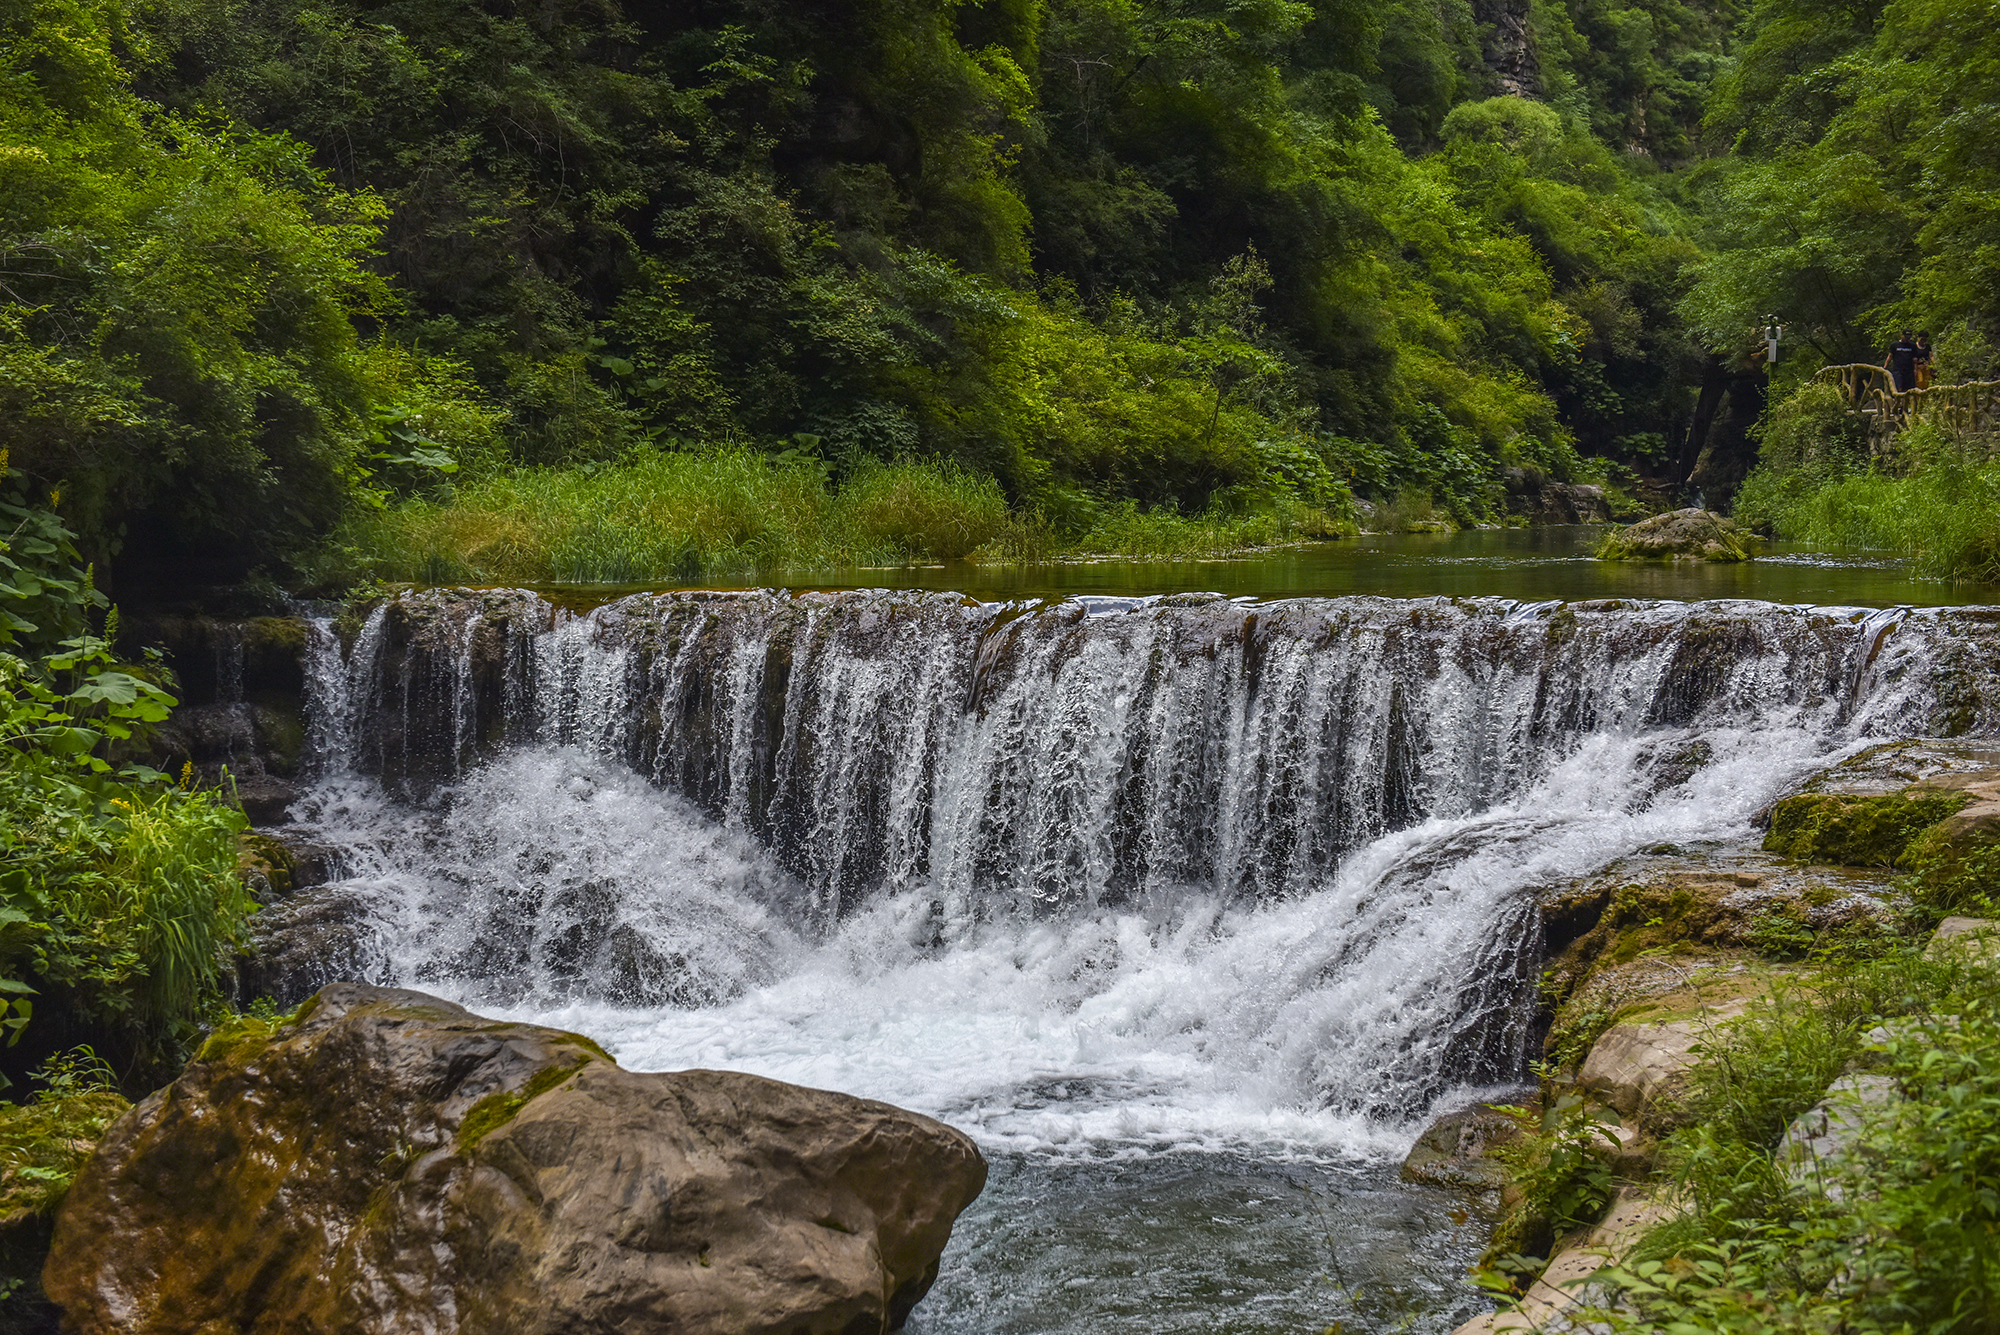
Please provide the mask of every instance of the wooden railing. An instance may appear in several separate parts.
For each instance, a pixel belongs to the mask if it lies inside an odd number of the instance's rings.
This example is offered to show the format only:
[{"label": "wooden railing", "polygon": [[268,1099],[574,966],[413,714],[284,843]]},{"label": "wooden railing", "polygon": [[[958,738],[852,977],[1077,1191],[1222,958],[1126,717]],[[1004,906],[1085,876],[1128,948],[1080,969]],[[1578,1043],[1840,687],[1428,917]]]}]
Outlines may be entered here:
[{"label": "wooden railing", "polygon": [[1892,436],[1919,422],[1929,421],[1960,435],[1970,434],[2000,426],[2000,381],[1975,381],[1899,392],[1884,367],[1863,364],[1823,366],[1815,375],[1815,381],[1837,385],[1852,410],[1868,421],[1872,449],[1879,454],[1887,449]]}]

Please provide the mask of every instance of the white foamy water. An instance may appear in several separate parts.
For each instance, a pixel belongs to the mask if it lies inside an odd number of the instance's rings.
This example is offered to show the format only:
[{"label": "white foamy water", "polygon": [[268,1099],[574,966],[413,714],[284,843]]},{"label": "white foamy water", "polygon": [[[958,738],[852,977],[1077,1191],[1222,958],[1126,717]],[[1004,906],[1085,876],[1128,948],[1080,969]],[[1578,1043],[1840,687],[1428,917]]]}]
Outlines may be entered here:
[{"label": "white foamy water", "polygon": [[355,974],[593,1036],[632,1069],[727,1068],[883,1099],[963,1127],[993,1158],[992,1185],[959,1222],[942,1280],[910,1326],[926,1335],[1090,1335],[1231,1328],[1447,1331],[1482,1306],[1463,1275],[1480,1242],[1456,1199],[1395,1183],[1393,1162],[1430,1111],[1521,1079],[1542,945],[1537,896],[1650,846],[1751,838],[1751,815],[1814,769],[1883,736],[2000,731],[2000,621],[1989,611],[1355,598],[1248,605],[1206,596],[995,606],[939,594],[644,594],[574,617],[523,591],[431,591],[383,603],[346,641],[322,623],[307,667],[319,782],[295,810],[307,834],[337,845],[347,879],[317,891],[365,908],[353,951],[329,956],[321,982]]},{"label": "white foamy water", "polygon": [[1433,819],[1365,844],[1309,889],[1273,902],[1228,903],[1199,886],[1155,894],[1151,903],[1039,921],[955,919],[923,888],[882,894],[826,931],[800,930],[783,912],[803,891],[755,842],[617,765],[576,749],[534,743],[513,750],[421,808],[394,803],[365,781],[330,782],[313,800],[315,832],[347,848],[352,890],[376,905],[388,980],[447,995],[484,1010],[590,1034],[632,1069],[726,1068],[878,1098],[940,1116],[994,1148],[1098,1153],[1254,1144],[1306,1153],[1389,1153],[1405,1147],[1414,1121],[1439,1099],[1467,1096],[1450,1074],[1485,1044],[1518,1054],[1526,970],[1533,968],[1532,894],[1647,845],[1747,834],[1749,815],[1826,756],[1821,742],[1793,729],[1706,732],[1711,759],[1686,781],[1654,794],[1646,761],[1685,735],[1594,736],[1519,797],[1472,816]]},{"label": "white foamy water", "polygon": [[372,979],[428,989],[484,1009],[590,1033],[633,1068],[726,1067],[883,1099],[941,1116],[996,1149],[1097,1154],[1248,1145],[1311,1154],[1390,1152],[1438,1102],[1519,1080],[1541,948],[1535,895],[1649,845],[1747,836],[1750,816],[1816,766],[1874,736],[1992,724],[1989,624],[1976,615],[1711,604],[1518,605],[1498,600],[1307,599],[1255,607],[1204,596],[1015,608],[937,595],[640,595],[574,618],[525,593],[436,591],[382,605],[347,646],[322,626],[308,673],[323,781],[299,810],[312,832],[344,849],[347,894],[367,904]]}]

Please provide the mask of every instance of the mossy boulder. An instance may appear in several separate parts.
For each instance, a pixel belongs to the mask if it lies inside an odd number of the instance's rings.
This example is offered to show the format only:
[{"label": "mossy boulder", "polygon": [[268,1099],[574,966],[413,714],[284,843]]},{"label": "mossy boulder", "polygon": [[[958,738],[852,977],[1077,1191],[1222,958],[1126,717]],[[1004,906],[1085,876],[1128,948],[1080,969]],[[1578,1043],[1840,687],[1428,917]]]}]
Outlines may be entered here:
[{"label": "mossy boulder", "polygon": [[725,1072],[629,1073],[576,1034],[487,1020],[421,993],[343,984],[325,989],[291,1021],[247,1020],[215,1035],[180,1078],[117,1121],[77,1179],[60,1211],[43,1283],[69,1331],[157,1335],[346,1335],[672,1330],[814,1335],[896,1329],[933,1279],[953,1221],[984,1185],[985,1162],[960,1132],[884,1104]]},{"label": "mossy boulder", "polygon": [[1936,774],[1886,794],[1807,792],[1783,799],[1772,808],[1765,849],[1805,861],[1891,867],[1914,874],[1907,883],[1917,902],[1933,912],[1990,911],[2000,899],[2000,770],[1980,769]]},{"label": "mossy boulder", "polygon": [[1915,876],[1912,887],[1919,902],[1927,908],[1940,913],[1974,912],[1990,915],[2000,909],[2000,770],[1935,777],[1921,785],[1963,799],[1954,811],[1913,839],[1904,854]]},{"label": "mossy boulder", "polygon": [[262,834],[246,832],[238,836],[238,871],[252,893],[261,903],[288,896],[296,889],[297,860],[291,848],[281,840]]},{"label": "mossy boulder", "polygon": [[1903,865],[1912,844],[1929,829],[1958,811],[1969,799],[1962,793],[1915,787],[1878,797],[1823,793],[1801,793],[1781,800],[1773,806],[1763,849],[1802,861],[1841,865],[1895,867]]},{"label": "mossy boulder", "polygon": [[1605,535],[1594,553],[1598,559],[1625,561],[1667,560],[1697,560],[1715,562],[1736,562],[1752,559],[1754,538],[1729,519],[1698,508],[1689,508],[1658,515]]}]

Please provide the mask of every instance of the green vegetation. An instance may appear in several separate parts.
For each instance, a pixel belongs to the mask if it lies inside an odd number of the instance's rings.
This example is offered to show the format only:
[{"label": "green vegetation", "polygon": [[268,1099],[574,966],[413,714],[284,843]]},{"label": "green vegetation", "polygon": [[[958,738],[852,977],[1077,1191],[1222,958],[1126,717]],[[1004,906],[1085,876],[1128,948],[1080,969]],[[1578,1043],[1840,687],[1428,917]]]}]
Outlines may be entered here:
[{"label": "green vegetation", "polygon": [[1834,794],[1802,793],[1783,799],[1772,808],[1764,849],[1803,861],[1849,865],[1894,867],[1907,865],[1906,851],[1919,836],[1966,804],[1964,793],[1911,791],[1879,797],[1859,797]]},{"label": "green vegetation", "polygon": [[126,757],[173,704],[158,664],[120,664],[111,653],[116,615],[79,562],[69,534],[49,511],[22,504],[20,471],[0,473],[0,731],[0,998],[6,1002],[7,1068],[19,1075],[41,1056],[86,1040],[138,1085],[179,1064],[202,1016],[217,1003],[225,954],[252,908],[237,870],[237,838],[244,818],[213,792],[191,792]]},{"label": "green vegetation", "polygon": [[573,1062],[554,1064],[536,1072],[524,1086],[518,1090],[497,1092],[483,1098],[466,1113],[456,1132],[455,1143],[460,1154],[469,1154],[488,1135],[511,1122],[530,1101],[564,1083],[590,1060],[585,1056]]},{"label": "green vegetation", "polygon": [[[1796,989],[1781,990],[1713,1042],[1694,1073],[1693,1123],[1672,1137],[1667,1151],[1684,1214],[1654,1231],[1624,1266],[1604,1274],[1628,1307],[1607,1317],[1613,1329],[1760,1332],[1986,1331],[2000,1302],[2000,1215],[1991,1186],[2000,1170],[2000,992],[1992,965],[1965,954],[1935,959],[1905,945],[1870,961],[1824,966]],[[1793,1119],[1823,1098],[1829,1082],[1857,1065],[1888,1079],[1887,1096],[1840,1106],[1854,1133],[1846,1150],[1802,1165],[1787,1158],[1780,1141]]]},{"label": "green vegetation", "polygon": [[40,1088],[33,1101],[20,1105],[0,1104],[0,1219],[24,1212],[49,1217],[108,1126],[132,1106],[116,1089],[116,1075],[85,1045],[50,1058],[35,1074]]},{"label": "green vegetation", "polygon": [[1781,313],[1805,354],[1780,367],[1763,433],[1761,462],[1738,497],[1738,515],[1768,532],[1827,548],[1876,549],[1909,555],[1921,574],[1987,582],[2000,578],[2000,473],[1988,438],[1920,423],[1875,452],[1834,388],[1806,382],[1819,364],[1878,363],[1899,329],[1935,329],[1938,383],[1993,379],[2000,368],[2000,207],[1995,206],[2000,134],[1991,117],[1966,111],[2000,101],[2000,65],[1988,10],[1967,0],[1906,0],[1857,6],[1760,0],[1744,25],[1746,41],[1736,66],[1720,84],[1710,120],[1738,137],[1735,152],[1716,169],[1715,251],[1703,264],[1686,309],[1711,339],[1767,310]]},{"label": "green vegetation", "polygon": [[1923,420],[1897,434],[1887,450],[1872,454],[1858,416],[1849,412],[1835,388],[1808,383],[1773,409],[1763,431],[1763,463],[1746,481],[1736,505],[1746,522],[1772,533],[1827,549],[1880,550],[1906,555],[1919,573],[1939,578],[1991,582],[2000,579],[2000,465],[1986,436]]},{"label": "green vegetation", "polygon": [[1610,1127],[1617,1125],[1616,1115],[1597,1107],[1574,1089],[1552,1088],[1540,1109],[1504,1108],[1532,1126],[1527,1134],[1493,1152],[1508,1167],[1513,1199],[1493,1235],[1488,1254],[1506,1263],[1501,1269],[1515,1273],[1540,1263],[1525,1253],[1546,1253],[1555,1238],[1600,1219],[1616,1190],[1607,1152],[1616,1150],[1619,1142]]},{"label": "green vegetation", "polygon": [[1351,521],[1283,492],[1228,512],[1222,499],[1191,518],[1168,507],[1100,503],[1081,493],[1059,497],[1059,505],[1017,516],[994,480],[948,462],[863,463],[836,487],[826,481],[827,465],[809,456],[774,456],[738,448],[699,452],[639,452],[618,463],[580,468],[515,470],[467,485],[447,501],[417,498],[384,510],[359,512],[339,533],[330,550],[335,582],[372,578],[433,583],[574,582],[643,583],[775,569],[800,570],[958,559],[1023,559],[1075,552],[1194,555],[1351,531]]},{"label": "green vegetation", "polygon": [[[1695,258],[1665,166],[1694,156],[1702,95],[1728,41],[1724,18],[1647,2],[1538,11],[1533,89],[1496,87],[1471,13],[1448,6],[886,0],[851,11],[740,2],[630,15],[608,5],[522,11],[465,0],[289,0],[272,6],[231,0],[9,0],[0,109],[11,145],[0,188],[8,265],[0,437],[44,497],[61,493],[86,551],[140,588],[167,561],[211,583],[262,569],[288,582],[441,571],[544,572],[599,579],[756,565],[1124,551],[1182,554],[1344,532],[1361,516],[1388,525],[1493,522],[1511,483],[1596,477],[1593,455],[1661,467],[1691,413],[1693,349],[1676,306]],[[731,500],[697,516],[626,505],[615,475],[667,485],[722,471]],[[729,514],[753,495],[777,502],[773,515]]]},{"label": "green vegetation", "polygon": [[[1953,460],[1934,463],[1902,476],[1886,471],[1861,472],[1814,486],[1790,482],[1798,494],[1768,507],[1769,526],[1777,534],[1823,548],[1888,551],[1908,556],[1917,572],[1939,578],[1990,583],[2000,581],[2000,461],[1970,462]],[[1787,479],[1752,477],[1769,488],[1785,485]]]},{"label": "green vegetation", "polygon": [[[883,0],[836,9],[758,0],[626,12],[614,3],[521,10],[480,0],[0,0],[0,443],[110,576],[151,597],[166,570],[202,585],[273,579],[291,587],[382,577],[645,579],[762,567],[1103,553],[1188,554],[1379,528],[1497,523],[1549,481],[1605,481],[1658,506],[1691,479],[1725,502],[1761,447],[1740,508],[1759,527],[1822,544],[1900,548],[1933,573],[1985,579],[2000,570],[1991,461],[1967,441],[1870,458],[1845,409],[1802,381],[1822,361],[1871,360],[1891,328],[1938,328],[1944,380],[2000,366],[1994,127],[1958,112],[2000,94],[1986,12],[1973,0],[1815,1],[1530,0],[1520,30],[1453,1]],[[1787,321],[1782,405],[1747,442],[1764,387],[1750,354],[1766,311]],[[679,514],[686,486],[723,476],[723,498]]]}]

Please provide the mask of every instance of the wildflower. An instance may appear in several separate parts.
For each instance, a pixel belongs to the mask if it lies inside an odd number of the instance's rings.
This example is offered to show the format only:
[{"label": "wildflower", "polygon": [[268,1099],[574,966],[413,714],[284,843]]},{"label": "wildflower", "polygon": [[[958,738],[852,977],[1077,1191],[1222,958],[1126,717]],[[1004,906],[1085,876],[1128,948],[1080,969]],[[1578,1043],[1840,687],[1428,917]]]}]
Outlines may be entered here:
[{"label": "wildflower", "polygon": [[184,790],[190,790],[193,778],[193,769],[191,759],[185,762],[180,777],[180,787]]}]

